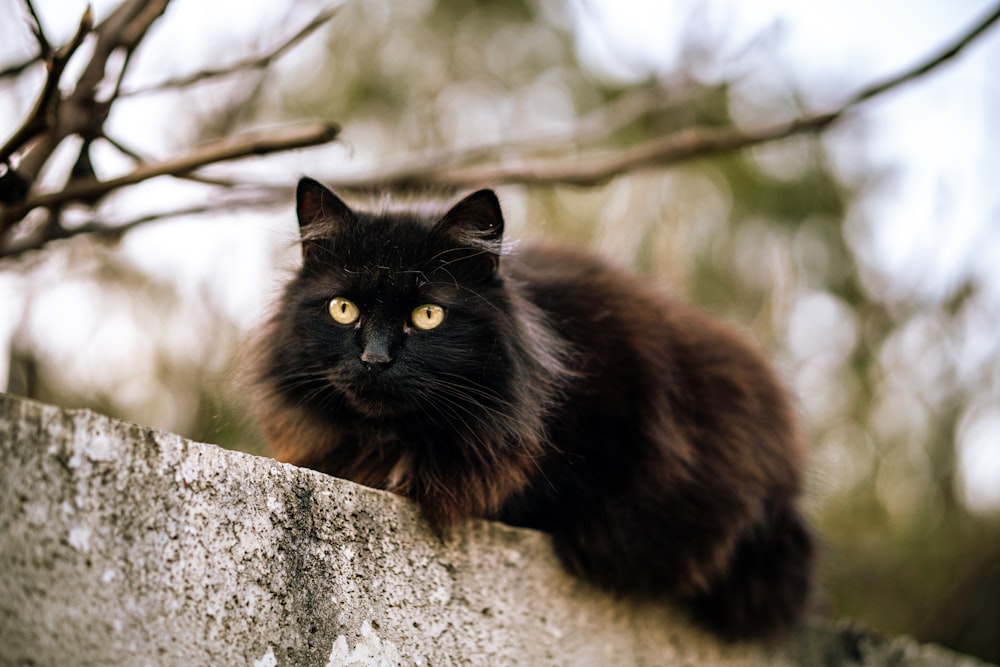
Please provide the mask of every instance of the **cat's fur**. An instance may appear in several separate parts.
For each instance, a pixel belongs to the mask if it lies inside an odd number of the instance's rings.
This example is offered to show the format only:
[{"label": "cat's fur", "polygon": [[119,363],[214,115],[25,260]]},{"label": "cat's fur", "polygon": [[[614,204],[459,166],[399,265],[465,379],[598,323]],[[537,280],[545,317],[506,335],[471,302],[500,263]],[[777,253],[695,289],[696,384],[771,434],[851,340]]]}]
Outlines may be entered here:
[{"label": "cat's fur", "polygon": [[[413,498],[438,529],[465,517],[488,517],[549,532],[567,569],[601,587],[641,597],[669,596],[684,603],[699,620],[727,637],[774,636],[797,622],[807,604],[812,578],[813,542],[795,506],[801,485],[803,450],[789,398],[765,359],[730,329],[587,254],[563,248],[528,246],[502,253],[503,218],[496,196],[486,189],[471,195],[443,214],[355,211],[317,182],[303,178],[296,193],[304,260],[261,338],[260,420],[277,458]],[[445,307],[445,322],[429,332],[413,327],[408,314],[425,302]],[[336,295],[353,300],[362,314],[354,325],[337,324],[327,310]]]}]

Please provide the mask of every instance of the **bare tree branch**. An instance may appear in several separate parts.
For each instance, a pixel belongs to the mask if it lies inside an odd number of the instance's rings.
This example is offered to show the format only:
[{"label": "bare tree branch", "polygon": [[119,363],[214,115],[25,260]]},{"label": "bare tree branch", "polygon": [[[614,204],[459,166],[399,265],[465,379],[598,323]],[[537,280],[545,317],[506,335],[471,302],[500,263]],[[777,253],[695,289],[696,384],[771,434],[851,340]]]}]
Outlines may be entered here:
[{"label": "bare tree branch", "polygon": [[136,151],[129,147],[110,135],[105,133],[102,138],[119,152],[137,163],[141,163],[147,161],[144,157]]},{"label": "bare tree branch", "polygon": [[25,0],[25,4],[31,23],[30,28],[40,47],[39,53],[16,63],[3,67],[0,71],[0,79],[16,77],[29,68],[37,64],[45,64],[48,56],[52,51],[50,43],[45,35],[43,27],[31,0]]},{"label": "bare tree branch", "polygon": [[[277,200],[273,187],[254,188],[252,197],[242,193],[229,199],[141,217],[118,226],[95,221],[71,228],[64,227],[60,216],[64,207],[73,203],[92,203],[116,189],[163,175],[192,178],[232,189],[237,182],[204,177],[193,172],[206,165],[326,143],[335,139],[340,129],[332,123],[317,123],[241,135],[208,144],[181,156],[157,162],[147,161],[137,152],[105,136],[104,125],[113,103],[122,95],[122,84],[133,54],[155,20],[164,13],[169,0],[124,0],[107,18],[94,28],[89,7],[74,38],[63,49],[52,49],[30,0],[23,0],[42,54],[25,64],[8,68],[12,75],[38,60],[47,64],[48,75],[32,111],[3,147],[0,175],[4,186],[6,208],[0,208],[0,236],[5,236],[35,208],[47,208],[46,215],[20,234],[12,233],[5,248],[0,245],[0,256],[16,255],[45,246],[49,241],[85,234],[115,238],[138,225],[169,217],[197,214],[232,207],[264,206]],[[60,143],[70,135],[77,135],[84,141],[68,181],[60,190],[31,194],[28,189]],[[189,82],[250,68],[264,69],[329,20],[336,11],[329,9],[263,56],[242,61],[228,68],[203,72]],[[90,144],[103,137],[138,164],[127,174],[103,181],[97,180],[90,162]],[[70,57],[89,32],[95,35],[94,49],[69,94],[60,93],[59,80]],[[109,58],[117,52],[123,55],[119,70],[112,76],[108,71]],[[16,171],[9,161],[14,153],[23,149]],[[102,85],[108,93],[98,100]],[[282,197],[287,199],[287,188],[281,188]],[[188,85],[178,81],[169,86]]]},{"label": "bare tree branch", "polygon": [[206,165],[248,157],[319,145],[333,141],[339,133],[339,126],[333,123],[315,122],[309,124],[258,131],[210,143],[181,156],[159,162],[142,164],[128,174],[104,181],[95,180],[71,183],[61,190],[38,194],[28,198],[22,205],[3,212],[0,216],[0,227],[8,226],[8,222],[20,220],[31,210],[38,207],[51,208],[65,205],[74,201],[91,199],[103,196],[116,189],[163,175],[180,176]]},{"label": "bare tree branch", "polygon": [[122,97],[135,96],[149,93],[181,88],[212,79],[225,77],[243,71],[267,68],[275,61],[326,23],[339,11],[340,7],[336,6],[320,13],[301,29],[267,53],[242,60],[222,68],[206,69],[184,76],[149,85],[126,90],[121,93]]},{"label": "bare tree branch", "polygon": [[[44,165],[64,139],[74,134],[92,139],[101,135],[113,99],[97,101],[99,84],[104,80],[109,58],[117,49],[133,50],[154,21],[163,13],[169,0],[127,0],[91,31],[96,35],[94,50],[71,92],[64,97],[54,93],[53,102],[52,122],[25,154],[18,165],[18,171],[28,183],[33,183]],[[0,232],[8,227],[0,222]]]},{"label": "bare tree branch", "polygon": [[[525,140],[440,152],[404,161],[397,160],[394,167],[326,179],[333,185],[350,189],[436,187],[464,188],[486,183],[557,183],[585,185],[598,184],[625,172],[665,166],[804,134],[821,132],[858,105],[926,75],[958,55],[1000,19],[1000,6],[937,54],[896,75],[864,87],[838,107],[823,113],[805,114],[788,121],[752,129],[705,127],[687,127],[626,148],[608,145],[623,127],[645,117],[677,118],[677,110],[659,90],[643,90],[605,105],[580,121],[572,132]],[[208,144],[181,156],[157,162],[144,162],[139,154],[112,143],[139,163],[129,174],[102,181],[92,177],[72,178],[61,190],[33,194],[0,213],[0,232],[8,231],[36,207],[49,210],[48,223],[0,252],[1,257],[41,247],[49,240],[82,234],[116,235],[141,224],[166,217],[206,212],[219,204],[208,204],[140,218],[120,226],[92,223],[67,230],[61,227],[59,211],[71,203],[94,201],[119,188],[164,175],[194,179],[228,189],[240,185],[236,181],[205,177],[195,171],[206,165],[326,143],[336,138],[340,128],[329,122],[251,133]],[[111,104],[118,96],[184,86],[251,68],[263,69],[330,19],[336,9],[324,12],[267,54],[133,91],[121,91],[121,83],[130,55],[169,0],[127,0],[97,28],[98,44],[73,93],[68,98],[49,103],[60,106],[56,126],[41,130],[44,139],[31,144],[24,161],[33,161],[26,171],[31,180],[59,142],[71,134],[79,134],[86,143],[104,135],[103,124]],[[124,49],[126,58],[110,99],[102,103],[95,100],[97,86],[104,78],[108,56],[116,49]],[[265,187],[259,191],[269,203],[274,189]]]},{"label": "bare tree branch", "polygon": [[[92,27],[92,16],[89,5],[82,17],[75,34],[65,46],[57,50],[52,50],[40,24],[33,31],[39,41],[47,69],[46,79],[33,107],[22,124],[0,149],[0,163],[8,164],[13,153],[21,149],[41,133],[49,129],[53,123],[58,99],[58,84],[68,62]],[[37,23],[34,9],[29,3],[29,11]]]},{"label": "bare tree branch", "polygon": [[848,107],[865,101],[916,79],[934,70],[943,64],[957,56],[967,47],[993,26],[1000,18],[1000,3],[993,10],[976,23],[967,31],[957,38],[954,42],[923,62],[881,82],[872,84],[861,90],[844,106]]},{"label": "bare tree branch", "polygon": [[32,31],[39,44],[41,54],[50,54],[53,50],[45,34],[44,29],[33,3],[31,0],[25,0],[25,4],[32,21]]},{"label": "bare tree branch", "polygon": [[[488,183],[551,184],[555,183],[585,186],[599,184],[628,171],[667,166],[804,134],[821,132],[858,105],[926,75],[961,53],[1000,19],[1000,5],[946,47],[920,63],[896,75],[865,87],[840,106],[830,111],[808,115],[786,122],[749,130],[697,127],[688,128],[626,148],[591,149],[583,154],[551,157],[525,155],[504,159],[500,156],[508,152],[504,144],[457,151],[408,160],[389,169],[377,169],[350,176],[332,175],[325,179],[332,185],[346,189],[368,189],[374,186],[402,189],[426,187],[466,188]],[[644,112],[633,110],[639,117]]]},{"label": "bare tree branch", "polygon": [[33,66],[44,63],[44,59],[42,54],[37,54],[26,59],[3,67],[0,71],[0,80],[19,76],[23,72]]},{"label": "bare tree branch", "polygon": [[[437,165],[437,170],[463,168],[489,162],[498,162],[511,155],[518,155],[522,160],[529,156],[540,156],[546,154],[567,154],[588,145],[596,145],[608,140],[624,128],[641,119],[653,116],[669,116],[680,115],[685,108],[687,101],[678,101],[676,92],[669,93],[660,85],[631,90],[582,117],[570,131],[525,137],[516,140],[440,151],[411,160],[404,159],[398,167],[400,174],[425,169],[427,164]],[[405,166],[407,162],[413,162],[410,167]]]},{"label": "bare tree branch", "polygon": [[58,228],[54,236],[44,235],[39,231],[0,249],[0,259],[17,257],[29,252],[41,249],[52,241],[87,235],[109,242],[115,242],[134,228],[151,223],[181,217],[211,214],[218,214],[228,211],[258,209],[285,204],[292,192],[291,186],[280,188],[278,192],[254,192],[252,196],[220,202],[214,202],[189,206],[141,216],[125,222],[115,224],[95,220],[73,228]]},{"label": "bare tree branch", "polygon": [[[34,23],[31,27],[43,53],[39,58],[48,65],[49,74],[33,110],[0,152],[0,178],[5,206],[0,207],[0,248],[4,237],[19,248],[39,247],[50,240],[83,233],[112,233],[100,225],[92,224],[67,230],[62,227],[61,210],[72,203],[93,204],[111,191],[162,175],[178,176],[229,188],[239,185],[234,181],[211,179],[193,172],[201,167],[254,155],[262,155],[326,143],[335,139],[340,129],[332,123],[317,123],[240,135],[197,148],[184,155],[156,162],[144,160],[139,152],[130,149],[106,136],[104,125],[114,102],[122,95],[122,83],[134,53],[153,23],[163,14],[170,0],[125,0],[95,27],[88,9],[72,42],[54,52],[40,24],[31,0],[24,0],[27,13]],[[30,189],[38,175],[63,140],[75,135],[83,141],[67,182],[57,191],[31,193]],[[335,7],[319,14],[305,26],[264,55],[225,68],[203,72],[188,83],[249,68],[264,69],[323,25],[337,12]],[[90,160],[91,143],[102,138],[138,163],[128,174],[102,181],[97,178]],[[94,49],[69,93],[60,93],[59,79],[70,56],[90,32],[94,35]],[[46,208],[48,214],[17,234],[15,228],[35,208]],[[112,54],[123,55],[115,73],[107,71]],[[9,160],[18,150],[22,152],[15,168]],[[153,219],[148,215],[134,224]],[[170,86],[188,85],[177,81]]]},{"label": "bare tree branch", "polygon": [[402,189],[421,188],[430,186],[458,189],[485,183],[498,184],[562,184],[588,186],[599,184],[626,172],[672,165],[688,160],[710,156],[805,133],[821,131],[840,116],[840,110],[833,112],[748,131],[726,128],[688,128],[626,148],[611,148],[579,155],[550,157],[515,157],[497,162],[489,162],[440,167],[434,160],[415,161],[401,168],[374,170],[354,176],[325,178],[331,185],[346,189],[367,189],[374,186]]}]

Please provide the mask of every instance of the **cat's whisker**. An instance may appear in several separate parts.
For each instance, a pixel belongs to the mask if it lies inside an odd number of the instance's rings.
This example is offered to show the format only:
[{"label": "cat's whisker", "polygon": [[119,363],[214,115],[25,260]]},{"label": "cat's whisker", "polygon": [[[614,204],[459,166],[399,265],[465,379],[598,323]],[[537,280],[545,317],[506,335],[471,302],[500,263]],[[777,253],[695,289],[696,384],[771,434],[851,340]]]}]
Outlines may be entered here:
[{"label": "cat's whisker", "polygon": [[[460,397],[474,397],[487,400],[492,404],[498,407],[513,407],[513,403],[491,388],[479,384],[472,381],[462,382],[461,376],[454,376],[458,380],[454,382],[435,377],[433,378],[426,378],[426,381],[433,384],[434,386],[449,390],[455,390]],[[484,407],[491,407],[483,403],[478,403]]]},{"label": "cat's whisker", "polygon": [[[506,402],[498,407],[494,407],[477,401],[471,403],[468,399],[469,397],[465,387],[439,382],[432,383],[432,386],[439,391],[433,395],[434,398],[451,399],[455,404],[466,408],[472,414],[473,407],[499,418],[504,421],[508,419],[508,415],[498,408],[503,407],[512,407],[512,404]],[[486,421],[485,424],[489,425]]]},{"label": "cat's whisker", "polygon": [[[434,394],[436,401],[428,404],[440,411],[442,400],[450,405],[449,413],[453,414],[454,408],[460,408],[478,421],[486,431],[494,433],[494,438],[489,442],[484,441],[478,433],[474,433],[479,446],[472,448],[473,452],[481,456],[486,453],[490,455],[489,465],[498,465],[501,453],[496,445],[497,441],[495,435],[499,427],[498,423],[485,421],[463,402],[456,402],[453,398],[440,394]],[[507,429],[501,429],[502,433],[512,432],[503,441],[517,448],[530,460],[537,471],[545,477],[539,461],[543,458],[543,453],[539,451],[532,451],[516,432],[515,424],[511,423]],[[491,412],[505,421],[511,421],[508,415],[479,404],[475,406]],[[458,392],[462,388],[456,384],[453,388]],[[461,394],[452,394],[452,396],[461,396]]]}]

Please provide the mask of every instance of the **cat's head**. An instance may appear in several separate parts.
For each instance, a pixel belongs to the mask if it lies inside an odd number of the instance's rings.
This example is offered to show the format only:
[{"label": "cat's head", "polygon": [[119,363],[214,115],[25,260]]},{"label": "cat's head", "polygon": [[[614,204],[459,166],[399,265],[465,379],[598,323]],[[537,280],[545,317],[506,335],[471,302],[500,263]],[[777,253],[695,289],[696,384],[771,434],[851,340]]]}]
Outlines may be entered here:
[{"label": "cat's head", "polygon": [[327,188],[311,179],[302,179],[297,189],[297,209],[303,253],[303,266],[287,290],[277,318],[270,379],[292,400],[334,413],[346,411],[362,417],[389,419],[420,413],[438,422],[466,423],[483,419],[484,412],[503,411],[510,399],[521,332],[518,317],[499,270],[504,222],[497,196],[489,189],[475,192],[442,213],[428,214],[411,211],[374,213],[354,210]]}]

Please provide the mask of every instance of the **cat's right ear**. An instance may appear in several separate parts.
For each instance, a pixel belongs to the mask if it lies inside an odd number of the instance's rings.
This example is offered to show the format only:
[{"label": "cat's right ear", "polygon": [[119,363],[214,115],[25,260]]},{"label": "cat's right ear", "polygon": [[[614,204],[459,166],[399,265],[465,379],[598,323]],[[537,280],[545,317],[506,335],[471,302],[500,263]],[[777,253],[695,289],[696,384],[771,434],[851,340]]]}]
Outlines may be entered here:
[{"label": "cat's right ear", "polygon": [[482,189],[468,196],[452,207],[437,224],[435,229],[463,245],[490,250],[499,254],[504,228],[504,221],[499,201],[495,193],[488,189]]},{"label": "cat's right ear", "polygon": [[343,226],[355,218],[354,212],[334,193],[316,180],[305,177],[300,180],[297,187],[296,198],[297,215],[304,258],[308,259],[321,244],[329,242]]}]

